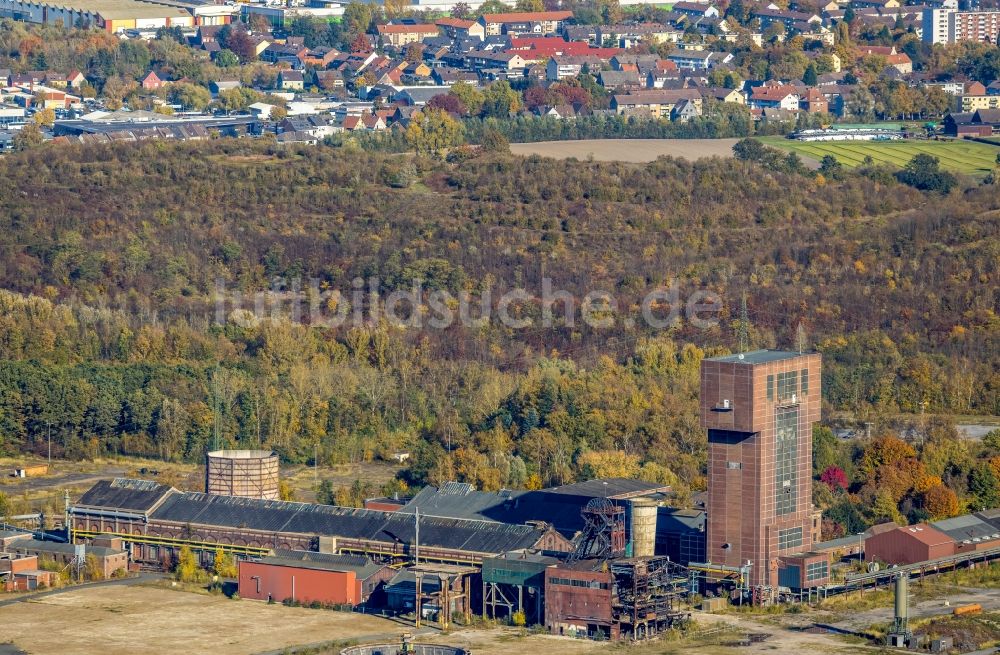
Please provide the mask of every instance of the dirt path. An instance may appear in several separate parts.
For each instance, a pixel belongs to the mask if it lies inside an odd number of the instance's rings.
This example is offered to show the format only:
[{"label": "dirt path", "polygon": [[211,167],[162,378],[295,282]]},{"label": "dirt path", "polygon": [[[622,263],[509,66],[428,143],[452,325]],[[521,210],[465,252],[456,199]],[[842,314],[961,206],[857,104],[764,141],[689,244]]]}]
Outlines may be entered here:
[{"label": "dirt path", "polygon": [[705,157],[731,157],[733,146],[739,139],[604,139],[573,141],[553,141],[529,143],[515,143],[510,145],[512,153],[520,155],[537,155],[562,159],[573,157],[583,160],[592,157],[599,161],[620,161],[638,163],[650,162],[663,155],[681,158],[693,161]]}]

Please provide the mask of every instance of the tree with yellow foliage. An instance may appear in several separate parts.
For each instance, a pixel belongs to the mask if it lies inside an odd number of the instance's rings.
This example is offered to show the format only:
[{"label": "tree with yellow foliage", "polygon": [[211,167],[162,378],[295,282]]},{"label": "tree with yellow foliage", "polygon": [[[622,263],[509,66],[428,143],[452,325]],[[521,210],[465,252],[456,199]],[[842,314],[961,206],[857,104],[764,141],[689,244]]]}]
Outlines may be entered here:
[{"label": "tree with yellow foliage", "polygon": [[233,555],[224,551],[221,547],[217,547],[215,552],[213,570],[214,573],[221,578],[236,578],[238,575],[238,567]]},{"label": "tree with yellow foliage", "polygon": [[50,108],[42,108],[35,112],[32,120],[38,125],[51,127],[54,123],[56,117],[54,109]]}]

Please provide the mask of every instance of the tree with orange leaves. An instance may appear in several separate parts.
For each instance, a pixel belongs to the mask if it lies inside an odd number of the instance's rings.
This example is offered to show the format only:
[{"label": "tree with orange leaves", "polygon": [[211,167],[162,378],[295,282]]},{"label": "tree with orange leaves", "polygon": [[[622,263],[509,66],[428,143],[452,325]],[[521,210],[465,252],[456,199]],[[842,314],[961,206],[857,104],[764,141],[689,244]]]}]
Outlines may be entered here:
[{"label": "tree with orange leaves", "polygon": [[942,485],[936,485],[927,490],[924,494],[924,507],[934,520],[938,520],[951,517],[957,515],[959,511],[959,505],[957,497],[953,491]]}]

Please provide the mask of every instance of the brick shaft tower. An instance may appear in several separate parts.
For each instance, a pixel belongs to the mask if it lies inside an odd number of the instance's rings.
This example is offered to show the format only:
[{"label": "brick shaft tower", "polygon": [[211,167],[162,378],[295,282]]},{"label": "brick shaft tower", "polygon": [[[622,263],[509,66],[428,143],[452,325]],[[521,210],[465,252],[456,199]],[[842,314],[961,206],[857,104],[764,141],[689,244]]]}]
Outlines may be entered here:
[{"label": "brick shaft tower", "polygon": [[821,361],[820,354],[763,350],[703,360],[701,367],[701,424],[708,432],[708,521],[707,554],[709,562],[736,567],[751,561],[750,584],[778,586],[779,557],[808,551],[811,547],[812,425],[820,419]]}]

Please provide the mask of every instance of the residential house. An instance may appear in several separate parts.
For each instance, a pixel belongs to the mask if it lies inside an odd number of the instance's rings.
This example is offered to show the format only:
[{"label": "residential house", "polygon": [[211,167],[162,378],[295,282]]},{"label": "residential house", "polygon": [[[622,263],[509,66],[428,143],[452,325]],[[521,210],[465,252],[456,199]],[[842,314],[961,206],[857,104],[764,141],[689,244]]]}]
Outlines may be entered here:
[{"label": "residential house", "polygon": [[667,59],[673,62],[681,70],[707,71],[720,65],[728,63],[733,60],[734,56],[730,53],[709,51],[678,51],[668,55]]},{"label": "residential house", "polygon": [[761,24],[761,28],[765,30],[772,24],[777,22],[783,24],[788,30],[795,29],[795,23],[813,23],[822,24],[822,18],[818,15],[809,13],[776,9],[762,8],[751,11],[751,17],[759,20]]},{"label": "residential house", "polygon": [[890,10],[899,10],[901,6],[900,0],[851,0],[850,6],[855,9],[874,9],[878,10],[880,14],[885,14]]},{"label": "residential house", "polygon": [[800,97],[799,104],[799,108],[808,113],[829,113],[829,104],[827,98],[821,91],[816,88],[809,88]]},{"label": "residential house", "polygon": [[485,28],[480,22],[449,17],[436,20],[435,25],[447,36],[452,39],[465,38],[473,38],[484,39],[486,35]]},{"label": "residential house", "polygon": [[425,106],[434,96],[446,94],[450,91],[450,87],[442,86],[411,86],[403,89],[395,95],[394,100],[399,103],[411,106]]},{"label": "residential house", "polygon": [[506,72],[523,71],[526,66],[526,62],[519,54],[515,53],[481,52],[483,53],[470,53],[466,58],[469,67],[475,70],[497,69]]},{"label": "residential house", "polygon": [[140,82],[141,88],[148,91],[156,90],[162,87],[166,83],[158,77],[154,71],[150,71],[147,75],[142,78]]},{"label": "residential house", "polygon": [[599,44],[616,44],[620,46],[623,40],[633,44],[640,43],[659,44],[668,42],[675,43],[682,39],[683,33],[666,25],[657,23],[641,23],[621,25],[598,26],[595,41]]},{"label": "residential house", "polygon": [[561,31],[564,24],[573,17],[573,11],[563,10],[561,11],[526,12],[515,12],[499,14],[485,14],[480,17],[478,22],[482,25],[486,36],[505,34],[535,34],[542,35],[557,34]]},{"label": "residential house", "polygon": [[42,83],[44,79],[45,75],[43,72],[34,72],[30,71],[25,73],[14,73],[9,75],[9,84],[12,86],[24,87],[31,88]]},{"label": "residential house", "polygon": [[324,138],[342,130],[341,126],[337,125],[331,116],[323,114],[312,114],[314,115],[287,117],[278,124],[278,132],[292,132],[305,133],[318,139]]},{"label": "residential house", "polygon": [[563,29],[562,35],[565,40],[573,42],[576,41],[598,44],[598,39],[599,27],[595,25],[565,25]]},{"label": "residential house", "polygon": [[639,89],[645,86],[645,80],[641,78],[638,71],[601,71],[597,79],[599,84],[607,90],[619,92],[631,89]]},{"label": "residential house", "polygon": [[386,24],[377,26],[377,33],[385,45],[400,48],[412,43],[419,43],[426,37],[439,35],[439,28],[433,24]]},{"label": "residential house", "polygon": [[262,61],[274,64],[281,62],[287,63],[296,69],[300,69],[304,67],[306,59],[309,53],[309,49],[297,42],[288,42],[284,43],[269,43],[259,56]]},{"label": "residential house", "polygon": [[552,81],[578,76],[585,68],[591,71],[597,71],[601,69],[603,62],[600,58],[593,56],[581,56],[573,55],[571,56],[556,56],[549,59],[546,65],[546,79]]},{"label": "residential house", "polygon": [[315,69],[326,69],[340,52],[332,47],[321,46],[307,51],[304,60],[304,64]]},{"label": "residential house", "polygon": [[913,72],[912,61],[908,55],[898,52],[894,46],[877,46],[863,45],[857,47],[859,60],[868,57],[875,56],[884,58],[886,62],[887,66],[891,66],[904,74],[909,74]]},{"label": "residential house", "polygon": [[44,83],[48,86],[55,88],[63,89],[67,88],[68,84],[67,75],[54,71],[48,71],[45,76]]},{"label": "residential house", "polygon": [[570,119],[576,118],[578,113],[572,105],[566,104],[560,104],[560,105],[545,107],[540,107],[536,113],[541,116],[553,118],[557,120]]},{"label": "residential house", "polygon": [[979,82],[971,82],[966,84],[964,92],[962,95],[956,97],[956,107],[958,111],[971,113],[981,109],[993,109],[1000,108],[1000,95],[991,95],[987,94],[985,85]]},{"label": "residential house", "polygon": [[298,70],[281,70],[278,75],[277,82],[278,88],[289,91],[294,91],[303,90],[305,85],[303,73]]},{"label": "residential house", "polygon": [[716,18],[720,17],[719,9],[713,5],[697,2],[682,1],[673,4],[670,11],[680,14],[692,17]]},{"label": "residential house", "polygon": [[678,122],[686,122],[702,115],[702,104],[700,98],[696,103],[693,99],[683,98],[674,107],[671,112],[671,120]]},{"label": "residential house", "polygon": [[768,108],[794,111],[799,109],[800,97],[795,87],[784,85],[764,85],[753,87],[747,101],[748,106],[752,109],[764,109]]},{"label": "residential house", "polygon": [[214,43],[218,42],[218,35],[224,26],[220,25],[201,25],[192,41],[193,46],[194,45],[202,46],[208,43]]},{"label": "residential house", "polygon": [[699,90],[703,99],[710,100],[717,102],[726,102],[735,104],[746,105],[746,96],[738,90],[721,87],[700,87]]},{"label": "residential house", "polygon": [[431,68],[422,62],[416,62],[414,63],[408,63],[403,70],[403,74],[414,78],[426,78],[430,76],[431,72]]},{"label": "residential house", "polygon": [[341,124],[342,129],[346,131],[378,131],[386,129],[386,123],[380,116],[372,114],[364,114],[362,115],[349,115],[345,116]]},{"label": "residential house", "polygon": [[648,115],[660,118],[671,118],[675,108],[683,99],[692,102],[700,111],[702,102],[700,91],[693,89],[682,89],[680,90],[671,90],[643,91],[626,94],[617,94],[612,96],[611,107],[617,114],[627,114]]},{"label": "residential house", "polygon": [[315,84],[322,90],[328,92],[343,90],[345,86],[343,74],[339,71],[335,70],[319,70],[315,72]]},{"label": "residential house", "polygon": [[440,66],[432,69],[431,74],[431,78],[436,84],[444,86],[450,86],[459,82],[463,82],[475,85],[478,84],[479,78],[474,72],[462,70],[445,66]]}]

